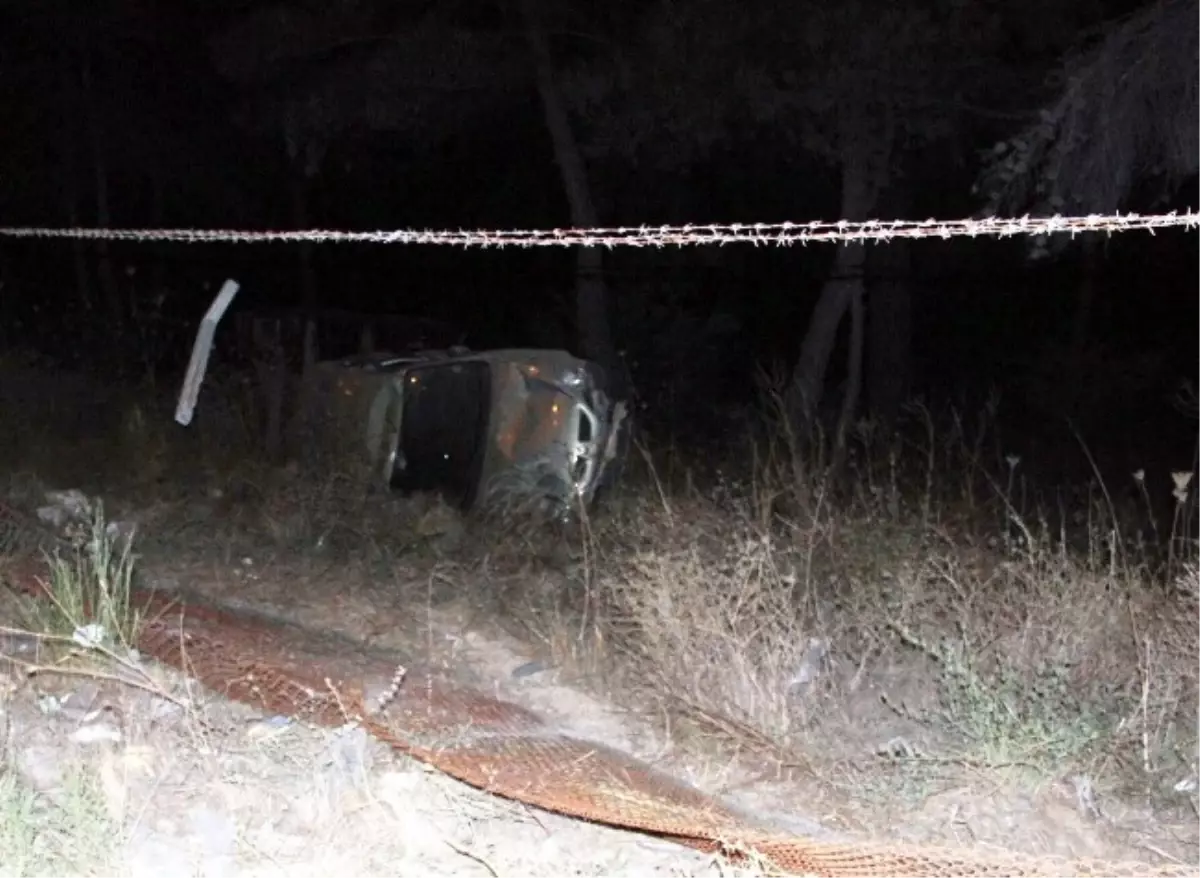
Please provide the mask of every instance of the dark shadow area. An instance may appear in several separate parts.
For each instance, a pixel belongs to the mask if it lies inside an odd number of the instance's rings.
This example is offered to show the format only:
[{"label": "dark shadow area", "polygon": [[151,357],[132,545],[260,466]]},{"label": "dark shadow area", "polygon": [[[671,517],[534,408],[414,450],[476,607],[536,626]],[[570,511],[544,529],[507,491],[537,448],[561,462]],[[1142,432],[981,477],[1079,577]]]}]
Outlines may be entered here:
[{"label": "dark shadow area", "polygon": [[399,491],[442,491],[449,501],[462,508],[469,508],[475,500],[484,459],[491,399],[491,368],[482,361],[411,369],[407,377],[397,462],[390,485]]}]

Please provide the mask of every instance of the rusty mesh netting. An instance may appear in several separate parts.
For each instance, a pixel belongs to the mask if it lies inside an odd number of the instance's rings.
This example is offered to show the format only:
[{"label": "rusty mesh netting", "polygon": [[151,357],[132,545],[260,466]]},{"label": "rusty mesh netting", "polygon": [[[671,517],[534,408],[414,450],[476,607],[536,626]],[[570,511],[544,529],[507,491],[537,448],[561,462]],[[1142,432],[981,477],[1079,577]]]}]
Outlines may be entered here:
[{"label": "rusty mesh netting", "polygon": [[[750,861],[775,874],[834,876],[1199,875],[1200,868],[1040,858],[897,844],[819,842],[770,827],[616,749],[561,734],[534,712],[465,687],[438,670],[398,665],[343,642],[334,644],[315,634],[195,602],[189,604],[160,592],[144,591],[134,599],[143,614],[135,646],[141,653],[180,670],[214,692],[274,714],[329,727],[356,721],[381,741],[458,779],[490,793],[571,816],[660,836],[701,850]],[[8,577],[26,592],[43,590],[45,579],[13,575]]]}]

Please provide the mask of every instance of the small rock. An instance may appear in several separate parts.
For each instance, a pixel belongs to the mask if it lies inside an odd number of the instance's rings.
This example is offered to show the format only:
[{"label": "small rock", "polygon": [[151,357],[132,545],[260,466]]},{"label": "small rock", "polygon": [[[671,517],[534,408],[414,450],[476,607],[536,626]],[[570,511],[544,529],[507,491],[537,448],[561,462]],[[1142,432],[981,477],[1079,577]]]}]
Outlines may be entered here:
[{"label": "small rock", "polygon": [[79,727],[68,736],[70,741],[81,744],[90,744],[106,742],[115,743],[122,740],[122,732],[109,722],[93,722]]},{"label": "small rock", "polygon": [[234,872],[236,854],[237,828],[236,823],[230,815],[218,812],[210,808],[200,806],[190,809],[188,813],[188,825],[191,832],[197,839],[204,856],[203,875],[222,876]]},{"label": "small rock", "polygon": [[275,736],[285,731],[293,725],[293,721],[287,716],[277,715],[264,719],[255,721],[248,726],[247,734],[251,739],[256,740]]},{"label": "small rock", "polygon": [[337,772],[357,787],[363,777],[370,769],[373,762],[373,756],[370,744],[372,739],[362,727],[349,727],[336,734],[329,748],[330,763]]},{"label": "small rock", "polygon": [[46,793],[60,786],[63,780],[63,776],[58,747],[37,745],[22,749],[18,754],[16,761],[19,774],[24,781],[37,792]]},{"label": "small rock", "polygon": [[148,712],[153,721],[157,721],[175,718],[183,712],[182,708],[178,703],[165,698],[151,696]]},{"label": "small rock", "polygon": [[90,623],[83,626],[77,627],[72,634],[72,640],[77,644],[88,649],[95,649],[101,647],[107,638],[105,627],[97,623]]},{"label": "small rock", "polygon": [[512,679],[521,679],[536,675],[546,670],[547,668],[546,664],[539,660],[533,660],[524,663],[516,667],[511,673]]},{"label": "small rock", "polygon": [[173,832],[173,826],[171,832],[143,830],[135,832],[126,845],[125,857],[127,872],[132,878],[158,878],[163,875],[189,875],[194,873],[186,853],[176,839],[170,837]]}]

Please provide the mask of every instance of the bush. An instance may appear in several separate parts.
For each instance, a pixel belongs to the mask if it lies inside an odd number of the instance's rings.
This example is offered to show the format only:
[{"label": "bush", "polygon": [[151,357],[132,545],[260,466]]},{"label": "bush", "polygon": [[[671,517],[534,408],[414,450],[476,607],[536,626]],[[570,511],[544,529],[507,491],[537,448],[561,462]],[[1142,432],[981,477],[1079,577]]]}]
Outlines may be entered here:
[{"label": "bush", "polygon": [[[1136,545],[1113,538],[1122,531],[1109,503],[1082,511],[1088,550],[1076,551],[1065,529],[1051,530],[1011,458],[991,467],[989,445],[958,425],[940,435],[923,412],[924,442],[861,429],[847,458],[846,479],[837,483],[807,460],[788,460],[777,441],[743,483],[724,478],[706,490],[660,491],[658,501],[626,496],[597,538],[610,543],[594,575],[602,599],[605,642],[619,646],[656,709],[745,743],[795,753],[815,730],[838,740],[837,710],[886,664],[905,664],[925,692],[920,707],[884,691],[883,706],[930,730],[941,757],[983,767],[1014,769],[1031,779],[1125,767],[1148,783],[1175,782],[1196,760],[1197,667],[1196,540],[1176,527],[1169,571]],[[1182,521],[1191,521],[1191,494],[1177,495]]]},{"label": "bush", "polygon": [[132,549],[132,540],[106,524],[102,507],[98,502],[92,510],[90,519],[73,533],[70,548],[57,549],[49,555],[49,577],[46,599],[32,603],[27,625],[41,633],[70,637],[86,645],[122,646],[127,648],[135,643],[141,616],[132,601],[135,558]]}]

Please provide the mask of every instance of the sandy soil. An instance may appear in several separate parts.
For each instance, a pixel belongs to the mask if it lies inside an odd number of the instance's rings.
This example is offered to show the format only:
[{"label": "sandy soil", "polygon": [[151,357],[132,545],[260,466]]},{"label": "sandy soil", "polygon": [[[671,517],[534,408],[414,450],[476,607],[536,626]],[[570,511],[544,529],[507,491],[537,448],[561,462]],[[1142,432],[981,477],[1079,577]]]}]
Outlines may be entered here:
[{"label": "sandy soil", "polygon": [[487,875],[504,874],[719,874],[708,858],[674,845],[549,814],[487,796],[396,754],[357,729],[324,730],[257,713],[194,689],[177,673],[151,669],[162,697],[118,683],[46,674],[29,681],[11,667],[2,678],[6,768],[0,776],[0,874],[240,875],[419,874]]},{"label": "sandy soil", "polygon": [[[0,776],[0,874],[241,875],[413,874],[493,875],[732,874],[731,866],[671,843],[576,821],[487,796],[398,756],[358,730],[313,728],[253,711],[203,692],[174,672],[147,666],[156,693],[93,677],[41,674],[31,679],[11,664],[0,677],[0,716],[4,731]],[[267,553],[224,558],[161,552],[145,560],[144,576],[159,588],[191,588],[223,603],[451,665],[481,689],[535,710],[572,735],[621,749],[798,833],[825,839],[872,838],[1002,847],[1028,853],[1124,859],[1196,861],[1196,821],[1165,822],[1146,805],[1102,797],[1067,783],[1018,794],[958,765],[912,765],[919,755],[888,765],[878,754],[900,740],[920,751],[918,730],[865,722],[844,706],[841,753],[814,753],[812,763],[781,768],[750,753],[738,755],[637,710],[618,683],[557,663],[547,649],[518,638],[469,597],[487,582],[455,592],[454,577],[429,558],[381,574],[377,564],[287,559]],[[882,679],[863,689],[863,700],[876,703]],[[7,646],[28,661],[27,643],[10,637]]]}]

